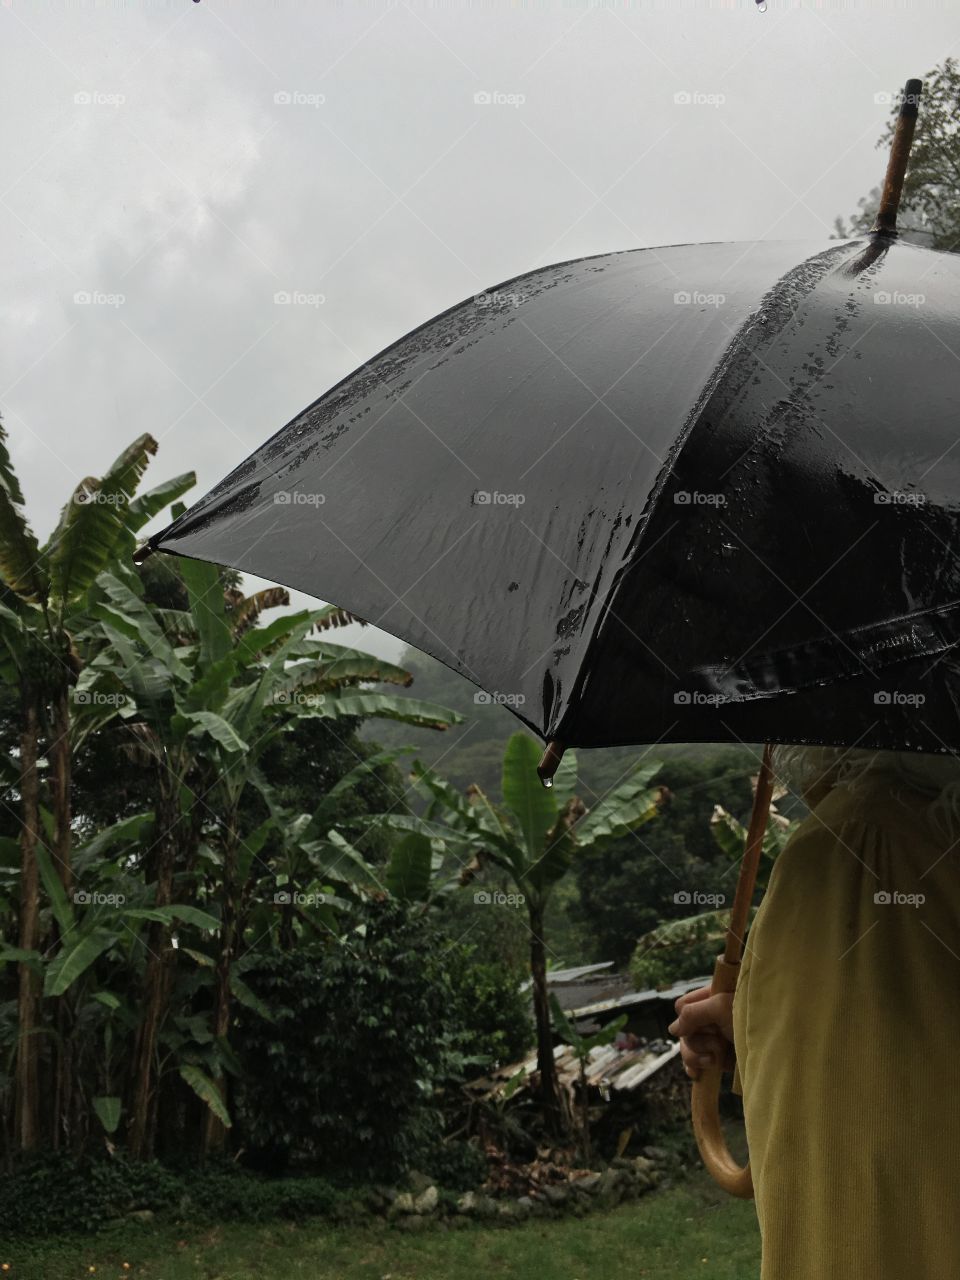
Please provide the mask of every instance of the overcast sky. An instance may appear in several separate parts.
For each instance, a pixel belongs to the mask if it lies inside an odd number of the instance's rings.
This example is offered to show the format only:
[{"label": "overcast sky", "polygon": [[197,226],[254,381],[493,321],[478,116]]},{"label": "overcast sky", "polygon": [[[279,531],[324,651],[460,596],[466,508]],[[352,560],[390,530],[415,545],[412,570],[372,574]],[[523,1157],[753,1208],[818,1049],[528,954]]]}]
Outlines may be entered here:
[{"label": "overcast sky", "polygon": [[847,216],[882,177],[886,156],[874,148],[890,110],[882,98],[960,49],[960,10],[954,4],[812,3],[689,3],[299,3],[209,0],[103,6],[6,0],[0,4],[0,220],[4,286],[0,300],[0,405],[36,532],[44,538],[77,480],[103,471],[123,446],[144,431],[161,442],[149,480],[196,469],[196,498],[310,401],[376,351],[436,312],[520,272],[554,261],[632,247],[704,240],[826,239],[837,214]]}]

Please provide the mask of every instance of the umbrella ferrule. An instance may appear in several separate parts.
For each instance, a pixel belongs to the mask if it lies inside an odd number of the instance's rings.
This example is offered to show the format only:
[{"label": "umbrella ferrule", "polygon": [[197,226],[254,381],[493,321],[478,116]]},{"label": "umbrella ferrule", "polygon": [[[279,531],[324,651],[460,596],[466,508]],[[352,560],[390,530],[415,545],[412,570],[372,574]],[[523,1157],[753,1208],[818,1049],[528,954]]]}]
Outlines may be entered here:
[{"label": "umbrella ferrule", "polygon": [[553,777],[561,761],[565,748],[559,739],[553,739],[548,742],[536,770],[543,786],[549,788],[553,786]]},{"label": "umbrella ferrule", "polygon": [[909,78],[901,95],[900,108],[895,128],[877,216],[871,234],[897,237],[896,220],[918,113],[918,106],[922,88],[922,80]]}]

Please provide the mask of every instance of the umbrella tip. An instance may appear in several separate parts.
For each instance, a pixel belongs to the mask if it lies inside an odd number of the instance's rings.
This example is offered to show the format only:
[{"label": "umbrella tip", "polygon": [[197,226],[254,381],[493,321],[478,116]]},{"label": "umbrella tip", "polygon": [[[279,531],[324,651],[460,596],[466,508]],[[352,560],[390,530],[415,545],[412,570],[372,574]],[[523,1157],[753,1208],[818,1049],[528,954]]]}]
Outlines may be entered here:
[{"label": "umbrella tip", "polygon": [[537,767],[537,772],[544,787],[550,789],[553,785],[553,778],[562,758],[565,749],[563,744],[557,739],[553,739],[548,742]]},{"label": "umbrella tip", "polygon": [[139,566],[153,553],[154,549],[149,541],[137,549],[133,554],[132,559],[134,564]]},{"label": "umbrella tip", "polygon": [[900,110],[895,128],[877,216],[871,234],[879,234],[893,237],[897,235],[896,222],[908,160],[918,114],[918,106],[923,86],[921,79],[908,79],[900,98]]}]

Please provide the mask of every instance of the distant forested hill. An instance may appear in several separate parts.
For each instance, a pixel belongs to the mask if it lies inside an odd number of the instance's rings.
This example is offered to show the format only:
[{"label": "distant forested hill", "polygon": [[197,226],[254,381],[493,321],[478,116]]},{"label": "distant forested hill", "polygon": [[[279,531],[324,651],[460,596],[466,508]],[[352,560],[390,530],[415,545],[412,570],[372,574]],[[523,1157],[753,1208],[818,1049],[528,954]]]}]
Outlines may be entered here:
[{"label": "distant forested hill", "polygon": [[[385,721],[370,722],[363,735],[390,748],[408,744],[416,746],[415,757],[439,771],[461,790],[474,782],[492,796],[499,797],[500,771],[503,748],[509,736],[524,727],[505,706],[475,701],[476,687],[433,658],[409,647],[398,661],[414,675],[413,685],[405,692],[410,696],[435,702],[460,712],[465,718],[464,723],[443,733],[412,733],[408,728]],[[679,757],[690,761],[716,762],[718,755],[731,770],[747,776],[756,770],[759,748],[720,746],[712,744],[662,744],[651,747],[581,750],[577,752],[585,801],[602,794],[620,779],[633,761],[642,755],[666,761]]]}]

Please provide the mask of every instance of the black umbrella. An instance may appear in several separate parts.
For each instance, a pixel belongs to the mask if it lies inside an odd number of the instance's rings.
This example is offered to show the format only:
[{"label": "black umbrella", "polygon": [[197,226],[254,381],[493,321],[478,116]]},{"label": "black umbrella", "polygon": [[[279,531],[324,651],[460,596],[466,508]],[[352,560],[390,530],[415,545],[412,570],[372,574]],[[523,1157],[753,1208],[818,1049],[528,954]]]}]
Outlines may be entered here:
[{"label": "black umbrella", "polygon": [[960,632],[960,435],[960,258],[897,242],[893,223],[920,84],[909,82],[875,235],[813,245],[777,242],[695,244],[612,253],[551,266],[503,283],[448,310],[383,351],[298,415],[141,551],[155,549],[222,563],[335,602],[440,659],[503,702],[545,740],[586,747],[669,741],[803,742],[960,751],[960,682],[952,648]]},{"label": "black umbrella", "polygon": [[960,588],[955,557],[960,529],[960,258],[879,237],[809,246],[786,242],[720,243],[625,251],[556,265],[513,279],[448,310],[380,353],[302,412],[147,545],[231,566],[339,604],[433,655],[505,703],[539,736],[586,747],[669,741],[783,741],[960,750],[960,706],[952,646],[960,630]]}]

